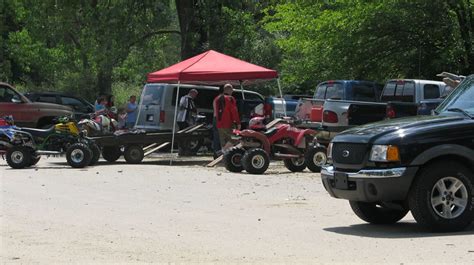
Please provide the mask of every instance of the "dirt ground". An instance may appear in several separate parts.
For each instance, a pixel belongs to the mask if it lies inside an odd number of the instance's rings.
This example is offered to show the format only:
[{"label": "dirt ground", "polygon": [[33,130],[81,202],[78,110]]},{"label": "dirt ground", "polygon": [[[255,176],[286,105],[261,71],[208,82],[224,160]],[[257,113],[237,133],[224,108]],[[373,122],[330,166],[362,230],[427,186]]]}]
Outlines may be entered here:
[{"label": "dirt ground", "polygon": [[401,264],[416,263],[474,264],[474,225],[464,232],[451,234],[435,234],[426,232],[416,225],[410,214],[399,223],[391,226],[378,226],[366,224],[354,215],[346,201],[331,198],[323,188],[319,175],[306,171],[302,173],[290,173],[279,164],[272,164],[268,173],[259,176],[229,173],[223,167],[211,168],[202,167],[210,157],[179,161],[172,166],[158,158],[148,159],[141,165],[129,165],[121,161],[115,164],[100,162],[98,166],[75,170],[67,166],[65,158],[42,158],[37,167],[23,170],[12,170],[0,159],[1,202],[0,217],[1,238],[0,263],[28,264],[77,263],[198,263],[385,263]]}]

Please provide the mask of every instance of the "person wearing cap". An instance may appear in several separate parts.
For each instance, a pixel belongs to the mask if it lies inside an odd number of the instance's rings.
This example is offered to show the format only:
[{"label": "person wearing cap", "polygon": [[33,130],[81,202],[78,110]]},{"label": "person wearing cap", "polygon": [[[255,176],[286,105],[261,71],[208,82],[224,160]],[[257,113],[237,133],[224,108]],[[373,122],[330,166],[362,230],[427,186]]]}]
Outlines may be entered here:
[{"label": "person wearing cap", "polygon": [[194,101],[198,94],[198,91],[195,89],[191,89],[188,93],[188,94],[182,97],[181,98],[179,104],[179,109],[177,117],[177,121],[179,129],[180,130],[182,130],[194,124],[195,123],[195,119],[197,115],[197,110]]},{"label": "person wearing cap", "polygon": [[224,85],[223,94],[218,95],[213,101],[214,115],[216,119],[216,125],[218,132],[220,141],[221,149],[222,147],[221,153],[226,151],[233,146],[231,142],[232,132],[234,125],[239,131],[241,127],[241,124],[236,102],[235,98],[232,96],[233,90],[233,86],[229,84]]}]

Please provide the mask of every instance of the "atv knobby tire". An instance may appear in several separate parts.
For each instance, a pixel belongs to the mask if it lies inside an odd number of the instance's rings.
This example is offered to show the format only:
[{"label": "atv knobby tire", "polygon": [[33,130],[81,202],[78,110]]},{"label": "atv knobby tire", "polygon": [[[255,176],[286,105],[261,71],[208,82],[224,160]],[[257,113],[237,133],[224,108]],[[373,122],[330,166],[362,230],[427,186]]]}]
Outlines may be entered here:
[{"label": "atv knobby tire", "polygon": [[86,144],[82,143],[74,143],[67,148],[66,154],[66,158],[69,165],[74,168],[83,168],[89,165],[91,161],[92,157],[92,152],[88,146]]},{"label": "atv knobby tire", "polygon": [[32,149],[24,146],[14,146],[7,150],[6,155],[7,164],[12,168],[17,169],[22,169],[31,165],[32,153]]},{"label": "atv knobby tire", "polygon": [[92,166],[97,164],[100,158],[101,151],[98,145],[94,143],[93,143],[89,145],[89,147],[92,153],[92,157],[89,166]]},{"label": "atv knobby tire", "polygon": [[307,168],[313,172],[319,173],[321,170],[322,166],[324,166],[327,162],[327,149],[321,146],[317,146],[319,147],[311,147],[306,151],[305,156],[305,161]]},{"label": "atv knobby tire", "polygon": [[246,151],[242,159],[242,163],[243,167],[248,173],[253,174],[262,174],[268,169],[269,163],[269,157],[268,155],[263,149],[259,148],[254,148]]},{"label": "atv knobby tire", "polygon": [[30,165],[28,166],[32,166],[35,165],[40,161],[41,157],[42,156],[33,154],[31,157]]},{"label": "atv knobby tire", "polygon": [[305,159],[303,158],[292,158],[288,159],[285,159],[284,162],[285,167],[292,172],[299,172],[303,171],[306,167]]},{"label": "atv knobby tire", "polygon": [[245,152],[245,150],[240,148],[234,147],[225,153],[223,158],[225,166],[226,169],[231,172],[240,172],[243,170],[242,159]]}]

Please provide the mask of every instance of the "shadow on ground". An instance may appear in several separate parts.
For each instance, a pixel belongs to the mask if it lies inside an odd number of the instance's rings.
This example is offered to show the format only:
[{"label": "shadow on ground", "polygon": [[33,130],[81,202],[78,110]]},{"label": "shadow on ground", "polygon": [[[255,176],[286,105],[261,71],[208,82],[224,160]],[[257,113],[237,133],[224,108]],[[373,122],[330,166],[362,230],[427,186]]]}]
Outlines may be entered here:
[{"label": "shadow on ground", "polygon": [[[174,160],[171,165],[178,166],[194,166],[198,165],[203,166],[207,165],[209,162],[209,160],[198,160],[195,159],[191,160]],[[138,164],[141,165],[170,165],[170,161],[168,160],[145,160]],[[105,161],[99,161],[96,165],[92,166],[91,167],[102,166],[126,165],[133,165],[135,164],[130,164],[125,161],[120,160],[112,163]],[[62,169],[64,166],[70,166],[65,162],[49,162],[49,164],[60,166],[61,166]],[[46,167],[40,166],[39,169],[50,168],[55,168],[53,167]],[[87,167],[83,169],[85,169],[90,168],[88,167]]]},{"label": "shadow on ground", "polygon": [[324,228],[325,231],[346,235],[358,236],[359,237],[382,238],[411,238],[434,237],[459,236],[460,235],[474,235],[474,224],[473,224],[463,231],[459,232],[451,233],[433,233],[428,231],[414,222],[399,222],[399,223],[388,225],[361,224],[357,224],[345,227],[336,227]]}]

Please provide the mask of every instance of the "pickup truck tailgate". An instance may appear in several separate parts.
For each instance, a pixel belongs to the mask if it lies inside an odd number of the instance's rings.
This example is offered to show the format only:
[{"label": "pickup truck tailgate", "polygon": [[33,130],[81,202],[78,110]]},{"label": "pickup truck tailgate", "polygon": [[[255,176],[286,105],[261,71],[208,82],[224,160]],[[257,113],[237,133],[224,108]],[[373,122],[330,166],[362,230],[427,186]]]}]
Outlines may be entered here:
[{"label": "pickup truck tailgate", "polygon": [[349,106],[348,113],[348,125],[350,126],[357,125],[361,125],[382,120],[386,117],[386,113],[387,103],[379,103],[369,102],[365,104],[361,102],[362,103],[353,103]]}]

